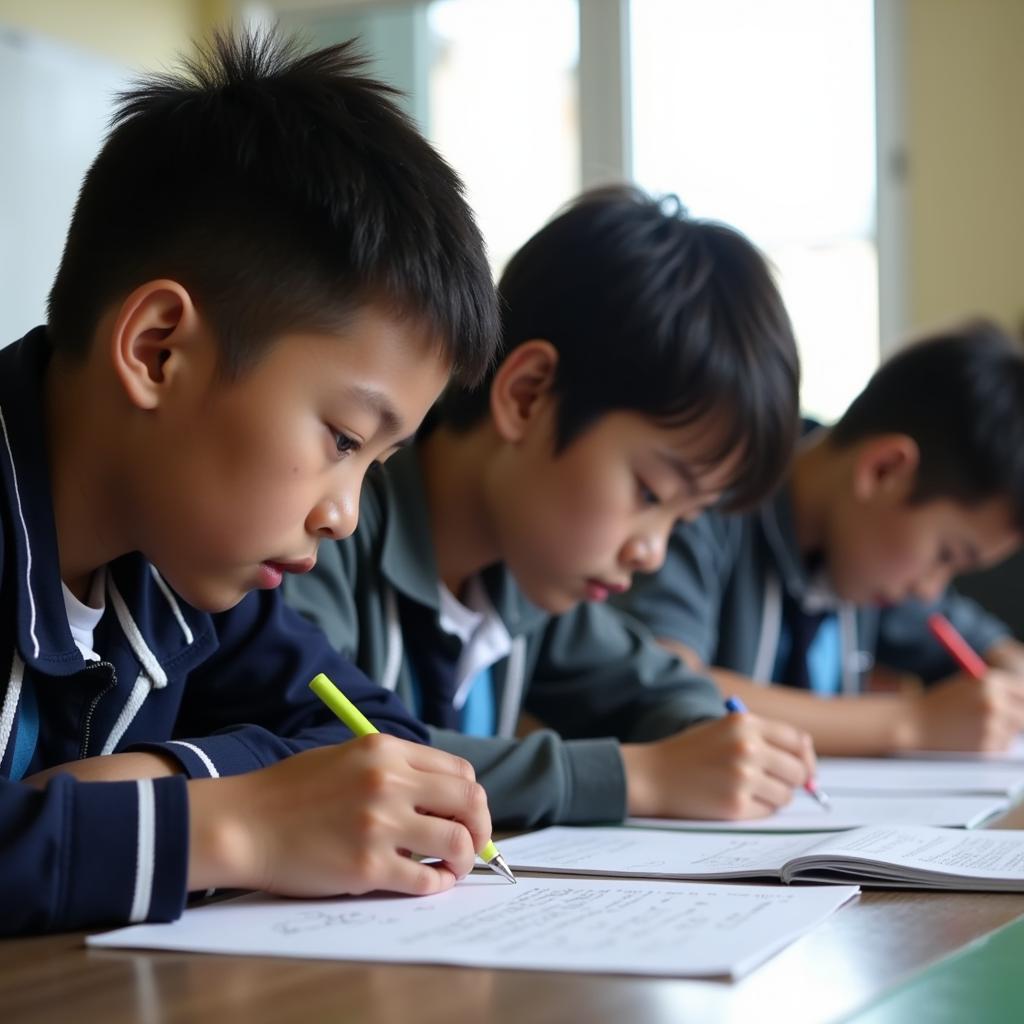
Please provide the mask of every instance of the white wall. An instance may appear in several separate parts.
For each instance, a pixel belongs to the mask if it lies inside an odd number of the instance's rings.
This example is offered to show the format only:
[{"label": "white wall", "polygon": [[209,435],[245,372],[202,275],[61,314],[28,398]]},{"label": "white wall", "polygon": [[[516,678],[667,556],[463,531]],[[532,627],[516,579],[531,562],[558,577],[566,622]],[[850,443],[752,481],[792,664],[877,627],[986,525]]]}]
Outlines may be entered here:
[{"label": "white wall", "polygon": [[58,265],[77,192],[83,176],[101,144],[115,91],[124,85],[128,73],[117,64],[45,39],[14,30],[0,30],[0,207],[0,345],[8,344],[45,319],[45,301]]}]

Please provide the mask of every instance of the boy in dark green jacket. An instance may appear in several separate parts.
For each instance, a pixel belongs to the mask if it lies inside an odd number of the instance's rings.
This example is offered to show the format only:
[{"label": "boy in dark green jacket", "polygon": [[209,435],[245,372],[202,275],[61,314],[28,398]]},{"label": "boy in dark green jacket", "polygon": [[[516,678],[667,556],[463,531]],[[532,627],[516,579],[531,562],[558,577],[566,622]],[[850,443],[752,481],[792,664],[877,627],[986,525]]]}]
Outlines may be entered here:
[{"label": "boy in dark green jacket", "polygon": [[[916,749],[1000,750],[1024,728],[1024,649],[1001,623],[947,587],[954,574],[996,563],[1019,546],[1024,526],[1024,353],[994,325],[975,321],[920,341],[885,363],[839,421],[830,430],[809,423],[784,489],[744,516],[708,514],[675,530],[664,567],[621,601],[691,665],[709,672],[757,712],[777,716],[811,732],[819,752],[864,755]],[[962,672],[927,628],[928,617],[940,611],[990,666],[981,681]],[[935,684],[894,693],[864,693],[868,672],[876,665]]]},{"label": "boy in dark green jacket", "polygon": [[[490,379],[475,392],[450,394],[414,447],[399,453],[364,491],[359,532],[352,539],[324,546],[315,572],[287,580],[286,599],[321,625],[337,645],[373,678],[398,691],[431,727],[432,743],[469,759],[486,789],[495,820],[508,824],[618,820],[627,814],[733,818],[767,814],[786,801],[813,768],[812,746],[801,731],[751,715],[723,717],[722,697],[713,683],[658,647],[648,632],[604,602],[628,586],[634,574],[658,568],[673,523],[721,500],[731,508],[758,500],[771,488],[788,459],[797,426],[797,358],[788,319],[762,258],[743,237],[721,225],[693,221],[679,209],[624,189],[587,195],[541,231],[512,259],[501,282],[504,352]],[[516,737],[521,707],[550,728]]]}]

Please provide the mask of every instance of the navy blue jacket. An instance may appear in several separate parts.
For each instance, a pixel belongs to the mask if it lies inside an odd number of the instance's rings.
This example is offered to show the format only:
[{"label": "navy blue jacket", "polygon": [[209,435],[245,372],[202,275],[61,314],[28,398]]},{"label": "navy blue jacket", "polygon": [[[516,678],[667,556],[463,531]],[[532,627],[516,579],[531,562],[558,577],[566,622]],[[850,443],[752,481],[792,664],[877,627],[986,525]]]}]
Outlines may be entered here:
[{"label": "navy blue jacket", "polygon": [[[45,440],[42,390],[49,350],[44,328],[0,351],[0,935],[75,928],[101,923],[172,920],[184,908],[188,851],[187,778],[237,774],[266,766],[301,750],[347,739],[352,735],[308,692],[307,683],[319,670],[329,673],[382,731],[421,741],[427,734],[393,695],[376,686],[333,650],[319,630],[285,606],[278,591],[253,592],[230,611],[210,616],[187,605],[170,590],[155,568],[137,553],[119,558],[108,567],[105,612],[94,639],[103,661],[86,663],[73,642],[63,600]],[[11,778],[15,748],[31,749],[32,720],[39,722],[34,751],[21,776],[80,758],[111,752],[158,750],[176,759],[184,773],[175,777],[119,783],[83,783],[61,774],[40,791]],[[24,711],[34,701],[38,715]]]}]

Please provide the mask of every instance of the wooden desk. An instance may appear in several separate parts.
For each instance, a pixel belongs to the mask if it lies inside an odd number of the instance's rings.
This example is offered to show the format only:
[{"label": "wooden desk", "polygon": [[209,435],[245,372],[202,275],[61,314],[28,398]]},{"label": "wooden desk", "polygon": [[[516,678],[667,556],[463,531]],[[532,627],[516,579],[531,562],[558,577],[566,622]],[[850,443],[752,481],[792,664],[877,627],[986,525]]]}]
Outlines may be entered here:
[{"label": "wooden desk", "polygon": [[561,1024],[568,1021],[595,1024],[784,1020],[789,1024],[819,1024],[849,1012],[918,969],[1024,913],[1024,894],[949,894],[870,891],[737,984],[432,967],[343,964],[333,962],[84,949],[81,934],[0,941],[0,1019],[6,1024],[51,1024],[55,1022],[119,1024],[314,1024],[319,1021],[359,1024]]}]

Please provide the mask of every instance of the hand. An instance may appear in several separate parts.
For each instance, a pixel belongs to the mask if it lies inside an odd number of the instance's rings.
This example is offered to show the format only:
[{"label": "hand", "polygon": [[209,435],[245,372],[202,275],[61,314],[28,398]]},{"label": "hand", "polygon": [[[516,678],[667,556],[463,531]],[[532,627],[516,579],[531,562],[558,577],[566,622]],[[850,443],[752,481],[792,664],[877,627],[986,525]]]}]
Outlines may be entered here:
[{"label": "hand", "polygon": [[1004,637],[988,648],[985,652],[985,659],[991,666],[1005,670],[1024,680],[1024,644],[1010,637]]},{"label": "hand", "polygon": [[811,738],[804,732],[787,724],[748,713],[728,715],[720,720],[704,723],[654,743],[623,745],[622,752],[627,774],[628,808],[630,815],[709,819],[738,819],[766,816],[790,801],[794,789],[803,785],[815,773],[816,765]]},{"label": "hand", "polygon": [[[475,855],[490,839],[491,823],[485,794],[468,762],[454,755],[379,733],[335,746],[303,752],[262,770],[228,778],[189,781],[190,831],[189,889],[236,887],[259,889],[284,895],[312,897],[383,890],[422,895],[446,890],[472,869]],[[409,855],[439,858],[440,864],[420,864]]]},{"label": "hand", "polygon": [[179,762],[170,755],[147,751],[94,756],[54,766],[25,777],[23,782],[41,790],[57,774],[68,774],[83,782],[123,781],[161,777],[183,773]]},{"label": "hand", "polygon": [[1024,727],[1024,678],[992,667],[981,681],[960,673],[912,698],[909,710],[910,734],[908,747],[916,749],[986,751],[1006,750]]}]

